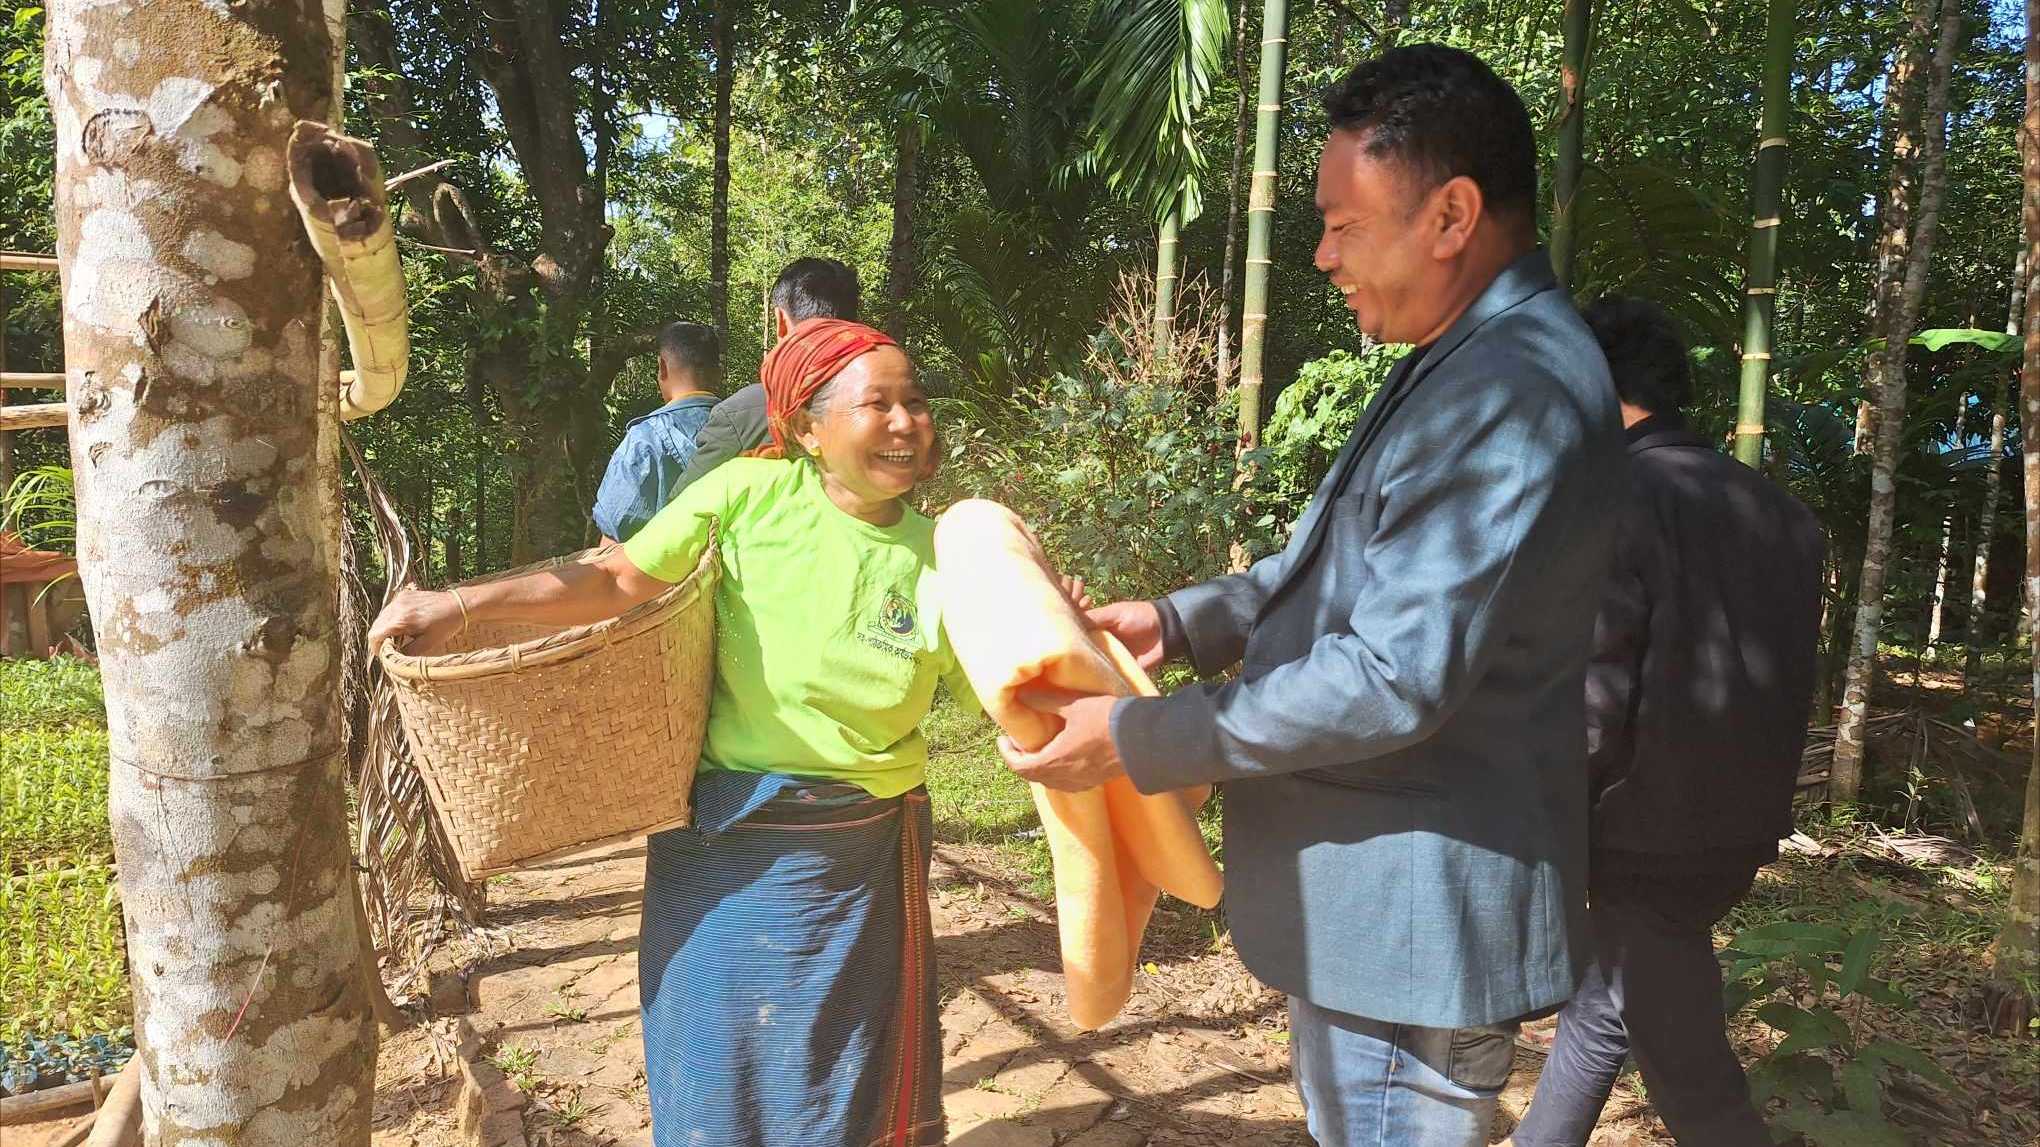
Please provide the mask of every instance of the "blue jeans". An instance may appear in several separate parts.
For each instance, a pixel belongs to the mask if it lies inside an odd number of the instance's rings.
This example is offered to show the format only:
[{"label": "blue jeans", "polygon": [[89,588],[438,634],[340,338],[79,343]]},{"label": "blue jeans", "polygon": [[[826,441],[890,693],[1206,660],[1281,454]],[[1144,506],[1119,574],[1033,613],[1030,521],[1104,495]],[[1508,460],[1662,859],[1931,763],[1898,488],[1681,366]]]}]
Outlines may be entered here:
[{"label": "blue jeans", "polygon": [[1290,999],[1292,1069],[1305,1105],[1309,1133],[1322,1147],[1481,1147],[1486,1144],[1500,1093],[1510,1074],[1516,1023],[1454,1029],[1392,1024],[1319,1007],[1293,995]]}]

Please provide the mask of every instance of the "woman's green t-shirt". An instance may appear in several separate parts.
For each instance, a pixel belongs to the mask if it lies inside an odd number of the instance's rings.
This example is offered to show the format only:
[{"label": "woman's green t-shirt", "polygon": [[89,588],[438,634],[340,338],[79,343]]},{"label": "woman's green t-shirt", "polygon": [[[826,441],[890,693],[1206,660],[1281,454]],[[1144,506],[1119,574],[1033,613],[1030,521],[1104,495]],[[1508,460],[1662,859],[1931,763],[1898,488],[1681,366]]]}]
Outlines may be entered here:
[{"label": "woman's green t-shirt", "polygon": [[628,559],[649,576],[677,584],[692,571],[708,539],[710,518],[719,523],[721,575],[716,597],[716,670],[702,768],[785,773],[852,782],[883,799],[911,790],[924,781],[927,751],[918,726],[928,712],[939,679],[969,704],[976,704],[946,640],[934,591],[933,522],[908,508],[897,525],[879,527],[847,514],[829,500],[813,463],[735,458],[691,485],[622,546]]}]

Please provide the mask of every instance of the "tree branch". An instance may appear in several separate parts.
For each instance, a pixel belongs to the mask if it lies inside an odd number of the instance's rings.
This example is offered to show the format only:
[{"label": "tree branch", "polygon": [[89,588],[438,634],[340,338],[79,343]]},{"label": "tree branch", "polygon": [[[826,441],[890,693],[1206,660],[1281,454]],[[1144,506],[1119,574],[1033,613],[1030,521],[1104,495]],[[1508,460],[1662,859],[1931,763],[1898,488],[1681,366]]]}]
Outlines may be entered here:
[{"label": "tree branch", "polygon": [[1342,0],[1325,0],[1326,4],[1346,19],[1357,24],[1371,36],[1378,39],[1381,35],[1380,29],[1370,20],[1352,8]]},{"label": "tree branch", "polygon": [[606,393],[629,359],[652,353],[657,349],[658,337],[664,325],[655,325],[615,334],[602,340],[592,351],[589,370],[589,383],[591,390],[598,394]]},{"label": "tree branch", "polygon": [[[378,151],[393,165],[415,168],[427,163],[430,153],[414,120],[408,83],[398,62],[394,33],[386,11],[350,5],[347,30],[362,59],[378,73],[363,86],[367,104],[379,127]],[[445,180],[435,172],[400,181],[404,199],[410,211],[401,229],[420,232],[420,238],[443,243],[446,238],[437,230],[431,203],[436,189]]]}]

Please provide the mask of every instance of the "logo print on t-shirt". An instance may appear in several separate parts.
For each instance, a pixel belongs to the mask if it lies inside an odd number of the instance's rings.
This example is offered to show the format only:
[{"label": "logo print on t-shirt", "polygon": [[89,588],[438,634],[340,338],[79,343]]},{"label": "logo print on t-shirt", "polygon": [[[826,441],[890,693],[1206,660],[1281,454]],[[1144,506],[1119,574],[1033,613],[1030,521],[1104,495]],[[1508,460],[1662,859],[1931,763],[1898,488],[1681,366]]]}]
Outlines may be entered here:
[{"label": "logo print on t-shirt", "polygon": [[905,597],[896,591],[888,591],[883,602],[880,623],[885,632],[895,637],[906,638],[912,637],[916,629],[916,619],[912,606]]}]

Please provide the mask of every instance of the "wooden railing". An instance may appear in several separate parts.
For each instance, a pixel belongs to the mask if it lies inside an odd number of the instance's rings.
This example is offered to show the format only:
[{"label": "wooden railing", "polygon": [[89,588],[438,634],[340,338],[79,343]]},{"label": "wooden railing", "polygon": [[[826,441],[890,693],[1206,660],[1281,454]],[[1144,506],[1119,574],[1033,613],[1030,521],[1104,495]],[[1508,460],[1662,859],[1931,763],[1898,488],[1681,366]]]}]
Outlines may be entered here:
[{"label": "wooden railing", "polygon": [[[13,433],[18,430],[59,427],[67,424],[67,407],[65,401],[9,404],[9,391],[25,389],[51,389],[62,391],[65,385],[63,373],[18,373],[5,371],[5,327],[6,305],[4,277],[0,277],[0,493],[11,487],[15,476]],[[32,650],[34,639],[31,612],[33,604],[26,586],[7,587],[0,582],[0,657],[18,653],[17,642],[26,642]],[[56,273],[59,269],[58,259],[50,255],[0,251],[0,272],[31,272]]]}]

